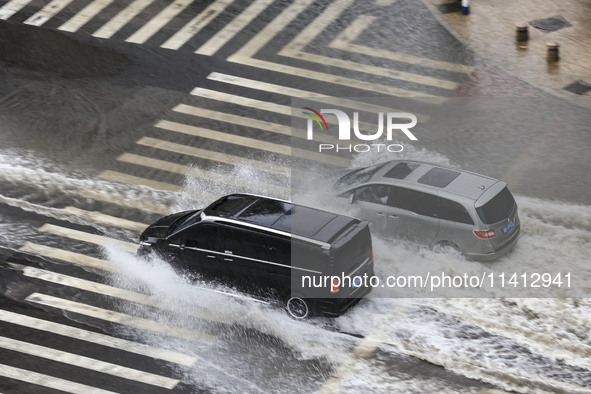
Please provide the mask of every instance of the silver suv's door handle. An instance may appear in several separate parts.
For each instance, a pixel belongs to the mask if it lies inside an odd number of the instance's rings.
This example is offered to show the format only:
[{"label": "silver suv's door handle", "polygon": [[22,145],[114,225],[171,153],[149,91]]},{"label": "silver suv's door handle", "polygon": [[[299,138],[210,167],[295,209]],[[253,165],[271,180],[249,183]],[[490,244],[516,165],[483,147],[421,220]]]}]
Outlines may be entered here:
[{"label": "silver suv's door handle", "polygon": [[397,219],[400,217],[397,215],[390,215],[390,218]]}]

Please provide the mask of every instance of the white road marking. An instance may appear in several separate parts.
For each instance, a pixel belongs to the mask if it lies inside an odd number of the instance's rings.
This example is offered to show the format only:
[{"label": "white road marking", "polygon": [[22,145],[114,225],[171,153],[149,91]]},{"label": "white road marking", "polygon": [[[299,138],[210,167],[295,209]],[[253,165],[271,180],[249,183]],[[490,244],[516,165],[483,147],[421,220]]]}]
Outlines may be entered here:
[{"label": "white road marking", "polygon": [[444,103],[447,98],[430,94],[408,90],[386,85],[380,83],[368,82],[347,77],[299,68],[283,64],[275,63],[270,62],[253,58],[244,58],[233,56],[227,59],[232,62],[262,69],[297,76],[303,78],[342,86],[348,88],[353,88],[373,93],[377,93],[395,97],[410,98],[429,103],[438,104]]},{"label": "white road marking", "polygon": [[369,56],[375,57],[427,67],[461,73],[470,73],[475,69],[471,66],[442,61],[433,60],[428,58],[377,48],[359,45],[352,42],[362,32],[374,21],[375,17],[370,15],[361,15],[333,40],[328,47]]},{"label": "white road marking", "polygon": [[[277,104],[222,92],[201,88],[194,88],[191,92],[192,95],[233,104],[267,111],[289,116],[305,119],[310,118],[301,109],[285,105]],[[362,108],[368,110],[372,109],[375,110],[380,109],[375,112],[381,112],[396,111],[391,108],[382,108],[367,104]],[[359,122],[359,126],[363,129],[370,130],[376,126],[363,122]],[[329,116],[326,120],[328,124],[338,125],[337,119]],[[336,142],[332,137],[326,142]],[[361,102],[357,105],[363,105]],[[305,136],[302,133],[302,138]]]},{"label": "white road marking", "polygon": [[71,312],[111,322],[163,335],[176,337],[184,340],[201,342],[210,344],[216,341],[217,337],[207,334],[178,327],[167,325],[151,320],[133,316],[118,312],[60,298],[39,293],[33,293],[24,300],[34,303],[60,309]]},{"label": "white road marking", "polygon": [[286,176],[289,176],[289,167],[235,156],[179,144],[148,137],[144,137],[135,143],[139,143],[138,144],[164,150],[210,160],[234,165],[251,167],[264,171]]},{"label": "white road marking", "polygon": [[353,61],[324,56],[298,51],[293,51],[286,48],[278,53],[280,55],[296,59],[300,59],[319,64],[328,65],[348,70],[352,70],[373,75],[429,86],[450,90],[455,90],[460,85],[456,82],[422,75],[413,73],[396,70]]},{"label": "white road marking", "polygon": [[166,205],[155,202],[137,199],[129,197],[114,194],[101,190],[82,190],[77,193],[83,197],[127,207],[145,211],[148,212],[163,215],[171,214],[170,208]]},{"label": "white road marking", "polygon": [[103,10],[111,4],[115,0],[95,0],[84,8],[80,11],[73,17],[59,27],[57,29],[70,32],[75,32],[77,31]]},{"label": "white road marking", "polygon": [[176,192],[180,192],[183,188],[181,186],[140,177],[109,170],[107,170],[99,175],[102,179],[125,184],[129,184],[149,187],[153,189]]},{"label": "white road marking", "polygon": [[160,46],[163,48],[177,50],[204,28],[208,24],[227,8],[227,6],[234,2],[234,0],[216,0],[200,13],[192,20],[168,39],[165,43]]},{"label": "white road marking", "polygon": [[89,220],[93,222],[115,227],[131,230],[131,231],[142,232],[148,225],[146,224],[111,216],[98,211],[87,211],[75,207],[69,206],[62,210],[64,213],[74,215]]},{"label": "white road marking", "polygon": [[303,51],[310,42],[319,35],[334,21],[340,17],[342,13],[348,9],[354,2],[354,0],[335,0],[326,7],[323,12],[316,16],[313,21],[306,26],[297,36],[290,41],[286,47],[295,52]]},{"label": "white road marking", "polygon": [[0,376],[40,386],[75,394],[116,394],[115,392],[104,390],[94,387],[43,374],[6,365],[0,363]]},{"label": "white road marking", "polygon": [[267,111],[277,113],[284,115],[291,116],[291,107],[289,106],[245,97],[213,90],[197,87],[191,91],[191,94],[197,96],[209,99],[221,101],[229,103]]},{"label": "white road marking", "polygon": [[[362,109],[376,113],[393,111],[402,112],[407,112],[404,110],[400,110],[361,102],[349,99],[328,96],[324,94],[268,83],[231,75],[216,72],[212,72],[206,77],[208,79],[219,82],[247,88],[250,89],[269,92],[292,97],[304,98],[308,98],[314,101],[335,106],[341,106],[358,110]],[[429,116],[415,113],[419,121],[427,121]]]},{"label": "white road marking", "polygon": [[53,0],[44,7],[39,11],[23,22],[23,23],[36,26],[41,26],[71,3],[74,0]]},{"label": "white road marking", "polygon": [[0,309],[0,320],[6,322],[37,330],[48,332],[62,336],[68,337],[103,346],[122,350],[140,355],[158,359],[180,365],[191,366],[197,361],[196,357],[191,356],[176,352],[114,337],[62,324],[23,315]]},{"label": "white road marking", "polygon": [[245,9],[235,18],[199,48],[194,52],[203,55],[211,56],[213,55],[243,29],[247,26],[275,0],[255,0],[250,6]]},{"label": "white road marking", "polygon": [[[238,177],[234,175],[200,169],[195,169],[191,167],[168,162],[143,156],[127,153],[125,153],[116,160],[144,166],[151,168],[159,169],[184,175],[192,171],[194,175],[202,179],[214,180],[216,182],[224,183],[235,186],[246,187],[251,186],[251,180],[243,177]],[[288,189],[284,187],[273,185],[267,185],[262,187],[275,194],[283,194],[288,193]],[[145,229],[145,225],[142,230]]]},{"label": "white road marking", "polygon": [[43,245],[37,244],[27,241],[19,250],[24,252],[38,255],[52,259],[63,261],[90,268],[104,271],[115,272],[119,269],[109,261],[96,258],[82,254]]},{"label": "white road marking", "polygon": [[287,126],[275,123],[250,118],[212,110],[197,107],[184,104],[180,104],[173,108],[173,111],[190,115],[202,117],[215,120],[238,125],[246,127],[250,127],[275,133],[288,136],[292,136],[289,124]]},{"label": "white road marking", "polygon": [[162,129],[181,133],[198,137],[205,138],[227,143],[258,149],[280,154],[287,155],[291,155],[291,149],[289,146],[262,141],[256,139],[234,135],[203,128],[165,120],[161,120],[154,126]]},{"label": "white road marking", "polygon": [[123,250],[133,253],[136,253],[138,246],[135,244],[128,242],[122,241],[107,237],[89,233],[64,227],[58,226],[51,224],[45,224],[39,228],[39,231],[47,232],[56,235],[94,244],[101,246],[112,245]]},{"label": "white road marking", "polygon": [[72,365],[73,366],[90,370],[118,377],[168,389],[173,389],[179,382],[179,380],[153,374],[91,358],[59,350],[26,342],[4,337],[0,337],[0,347],[17,352]]},{"label": "white road marking", "polygon": [[115,17],[111,19],[100,28],[92,34],[94,37],[107,39],[110,38],[118,31],[136,16],[151,4],[152,4],[154,0],[135,0],[124,9],[118,13]]},{"label": "white road marking", "polygon": [[5,20],[9,18],[30,3],[33,0],[12,0],[4,4],[0,9],[0,19]]},{"label": "white road marking", "polygon": [[[372,92],[376,92],[392,96],[411,98],[437,103],[441,103],[445,101],[442,97],[421,92],[417,92],[400,88],[388,86],[383,84],[368,82],[342,76],[304,69],[254,58],[254,53],[277,34],[281,28],[286,26],[305,9],[294,6],[287,8],[268,25],[274,26],[267,31],[261,31],[244,48],[228,58],[228,61],[272,71],[280,72],[305,78],[355,88]],[[339,17],[339,15],[351,5],[353,0],[340,0],[333,3],[291,42],[288,47],[296,51],[301,50],[333,20]]]},{"label": "white road marking", "polygon": [[293,2],[278,15],[274,20],[269,23],[254,37],[239,49],[235,54],[236,57],[251,58],[274,38],[280,32],[284,31],[285,27],[290,24],[293,20],[297,18],[299,14],[308,9],[308,7],[316,0],[299,0]]},{"label": "white road marking", "polygon": [[190,4],[194,1],[192,0],[176,0],[172,3],[171,3],[158,14],[129,37],[126,40],[126,42],[141,44],[145,43],[149,39],[181,12]]},{"label": "white road marking", "polygon": [[[288,136],[292,136],[292,130],[291,125],[284,125],[236,115],[183,104],[178,104],[173,110],[173,111],[190,115],[202,117],[222,122],[230,123],[236,125],[254,128],[270,132]],[[323,142],[335,142],[331,136],[324,134],[317,136],[316,140]],[[300,138],[305,138],[305,130],[295,130]]]},{"label": "white road marking", "polygon": [[[177,305],[172,305],[160,302],[158,299],[147,294],[139,293],[103,284],[36,268],[27,266],[21,268],[25,276],[34,278],[74,288],[121,299],[160,309],[173,311],[178,313]],[[206,310],[197,306],[191,307],[188,303],[187,306],[191,308],[184,310],[183,313],[199,318],[225,324],[232,324],[233,320],[221,318]]]}]

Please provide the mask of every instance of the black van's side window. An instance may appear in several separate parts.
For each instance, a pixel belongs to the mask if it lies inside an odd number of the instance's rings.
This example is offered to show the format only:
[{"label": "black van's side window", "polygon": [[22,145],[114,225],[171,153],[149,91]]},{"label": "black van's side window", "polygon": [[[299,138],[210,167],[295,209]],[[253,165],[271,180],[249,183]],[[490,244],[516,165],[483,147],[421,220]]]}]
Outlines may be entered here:
[{"label": "black van's side window", "polygon": [[414,190],[397,187],[392,187],[390,194],[389,203],[390,206],[403,209],[422,215],[436,217],[435,212],[437,201],[437,196]]},{"label": "black van's side window", "polygon": [[282,238],[273,236],[269,236],[266,241],[266,253],[267,257],[266,260],[276,263],[286,265],[291,265],[291,243],[289,239]]},{"label": "black van's side window", "polygon": [[260,260],[267,260],[268,240],[268,235],[261,234],[257,232],[241,228],[233,227],[224,227],[220,235],[224,243],[224,252],[230,252],[234,255]]},{"label": "black van's side window", "polygon": [[181,235],[181,245],[184,241],[184,245],[188,247],[194,247],[207,250],[220,251],[220,247],[217,236],[217,226],[206,224],[198,224],[186,230]]},{"label": "black van's side window", "polygon": [[454,201],[439,197],[438,199],[437,210],[438,217],[441,219],[462,223],[473,225],[474,223],[472,219],[466,209],[460,204]]}]

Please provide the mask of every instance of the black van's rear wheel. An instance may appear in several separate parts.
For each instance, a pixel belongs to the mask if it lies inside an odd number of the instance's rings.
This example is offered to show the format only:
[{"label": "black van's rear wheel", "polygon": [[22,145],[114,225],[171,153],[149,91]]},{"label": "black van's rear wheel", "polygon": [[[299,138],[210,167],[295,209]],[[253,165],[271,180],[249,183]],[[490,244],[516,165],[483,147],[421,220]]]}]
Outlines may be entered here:
[{"label": "black van's rear wheel", "polygon": [[285,307],[286,307],[286,310],[291,317],[298,320],[304,319],[310,316],[310,307],[308,302],[303,298],[299,296],[295,295],[293,296],[289,296],[287,299]]}]

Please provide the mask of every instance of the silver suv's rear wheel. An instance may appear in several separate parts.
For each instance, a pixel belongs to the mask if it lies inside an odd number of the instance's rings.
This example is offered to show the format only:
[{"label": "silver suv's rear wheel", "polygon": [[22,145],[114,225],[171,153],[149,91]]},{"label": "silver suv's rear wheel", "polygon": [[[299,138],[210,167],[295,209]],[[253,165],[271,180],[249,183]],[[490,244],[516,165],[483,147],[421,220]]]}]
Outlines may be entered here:
[{"label": "silver suv's rear wheel", "polygon": [[298,320],[304,319],[310,316],[310,309],[307,301],[299,296],[290,296],[286,302],[286,309],[290,316]]}]

